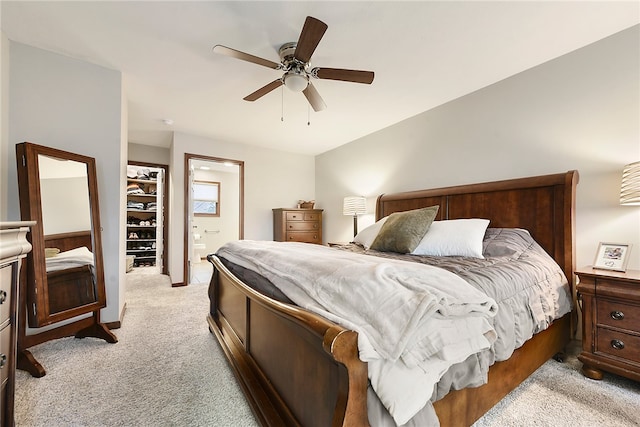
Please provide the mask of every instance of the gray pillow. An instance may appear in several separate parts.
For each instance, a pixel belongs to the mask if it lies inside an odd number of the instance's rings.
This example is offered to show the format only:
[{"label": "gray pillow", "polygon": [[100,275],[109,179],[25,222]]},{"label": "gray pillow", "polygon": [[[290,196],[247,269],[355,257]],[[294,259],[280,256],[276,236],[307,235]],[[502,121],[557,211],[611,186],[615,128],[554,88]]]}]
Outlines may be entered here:
[{"label": "gray pillow", "polygon": [[411,253],[419,244],[437,215],[439,205],[402,212],[392,213],[382,227],[372,244],[371,249],[384,252]]}]

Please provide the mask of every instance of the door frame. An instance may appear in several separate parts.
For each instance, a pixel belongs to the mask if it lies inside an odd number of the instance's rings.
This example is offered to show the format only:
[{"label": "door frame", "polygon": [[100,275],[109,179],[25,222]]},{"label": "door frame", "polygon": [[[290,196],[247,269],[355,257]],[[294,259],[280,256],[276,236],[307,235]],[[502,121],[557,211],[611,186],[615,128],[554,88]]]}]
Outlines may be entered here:
[{"label": "door frame", "polygon": [[191,232],[188,219],[190,198],[189,179],[189,164],[192,159],[209,161],[221,163],[227,162],[238,166],[239,170],[239,225],[238,236],[241,241],[244,237],[244,161],[189,153],[184,153],[184,187],[183,191],[184,196],[183,205],[184,214],[183,245],[183,280],[182,285],[185,286],[189,284],[189,260],[188,251]]},{"label": "door frame", "polygon": [[128,160],[126,165],[139,166],[144,167],[144,166],[161,169],[164,169],[163,195],[162,199],[163,227],[162,233],[163,239],[162,245],[163,249],[162,260],[162,274],[168,275],[168,258],[169,236],[170,219],[169,215],[170,213],[168,208],[169,192],[169,167],[168,165],[149,162],[144,162]]}]

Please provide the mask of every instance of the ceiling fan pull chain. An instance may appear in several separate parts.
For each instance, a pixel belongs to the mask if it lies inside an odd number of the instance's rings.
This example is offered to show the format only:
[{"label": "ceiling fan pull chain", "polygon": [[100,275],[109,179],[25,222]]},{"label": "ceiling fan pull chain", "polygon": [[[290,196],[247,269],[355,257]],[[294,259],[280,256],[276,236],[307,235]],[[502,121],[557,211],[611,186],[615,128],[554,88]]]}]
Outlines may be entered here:
[{"label": "ceiling fan pull chain", "polygon": [[281,91],[281,122],[285,121],[284,120],[284,106],[283,108],[284,102],[284,86],[281,86],[282,90]]},{"label": "ceiling fan pull chain", "polygon": [[310,106],[308,103],[307,107],[308,111],[308,121],[307,125],[310,126]]}]

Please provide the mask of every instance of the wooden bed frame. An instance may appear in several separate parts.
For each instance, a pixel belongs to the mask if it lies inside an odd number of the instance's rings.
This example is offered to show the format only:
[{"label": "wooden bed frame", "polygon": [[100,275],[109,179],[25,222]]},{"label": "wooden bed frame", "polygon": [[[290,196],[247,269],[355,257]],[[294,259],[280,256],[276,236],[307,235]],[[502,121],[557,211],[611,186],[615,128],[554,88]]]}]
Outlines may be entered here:
[{"label": "wooden bed frame", "polygon": [[[358,359],[357,334],[299,307],[280,303],[257,292],[233,276],[213,254],[208,256],[214,267],[209,293],[211,304],[208,324],[220,343],[259,422],[266,426],[300,425],[307,426],[365,426],[369,424],[367,414],[367,364]],[[440,204],[438,219],[489,218],[491,227],[524,227],[559,264],[573,287],[574,277],[574,220],[575,190],[578,180],[577,170],[564,173],[461,186],[384,195],[378,197],[376,219],[396,212]],[[489,370],[489,382],[481,387],[452,391],[434,405],[442,426],[469,426],[479,418],[552,356],[563,351],[573,333],[574,312],[551,324],[550,328],[536,335],[505,361],[494,364]]]}]

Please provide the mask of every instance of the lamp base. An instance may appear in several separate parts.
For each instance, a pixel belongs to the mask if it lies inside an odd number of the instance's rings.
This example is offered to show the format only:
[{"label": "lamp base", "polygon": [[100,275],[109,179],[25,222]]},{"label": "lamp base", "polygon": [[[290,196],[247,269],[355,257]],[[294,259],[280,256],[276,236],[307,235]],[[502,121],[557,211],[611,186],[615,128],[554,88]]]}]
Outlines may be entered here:
[{"label": "lamp base", "polygon": [[353,219],[354,223],[354,237],[356,236],[358,231],[357,220],[357,215],[354,215]]}]

